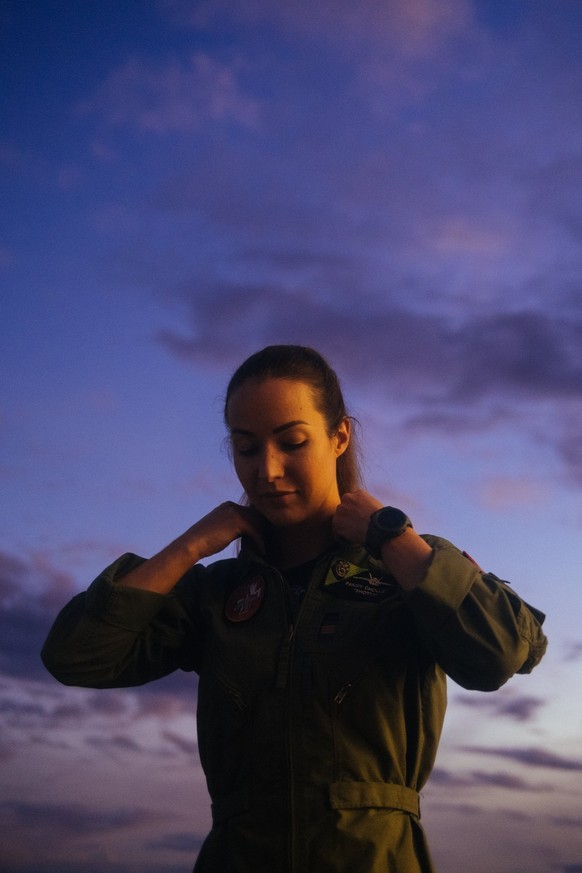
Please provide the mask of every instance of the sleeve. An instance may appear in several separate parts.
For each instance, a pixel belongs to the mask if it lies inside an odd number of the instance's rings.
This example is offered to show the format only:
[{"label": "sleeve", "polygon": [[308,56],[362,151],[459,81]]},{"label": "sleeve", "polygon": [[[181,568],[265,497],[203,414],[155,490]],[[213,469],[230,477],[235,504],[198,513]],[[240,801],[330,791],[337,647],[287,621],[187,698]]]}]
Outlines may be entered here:
[{"label": "sleeve", "polygon": [[403,597],[413,614],[420,634],[439,664],[451,678],[464,688],[487,691],[499,688],[515,673],[529,673],[539,663],[545,652],[548,642],[541,628],[545,615],[524,602],[508,584],[491,573],[485,573],[466,555],[446,540],[426,535],[426,540],[434,549],[432,563],[422,583],[414,589],[403,593]]},{"label": "sleeve", "polygon": [[205,568],[195,566],[178,584],[171,594],[164,595],[123,586],[123,576],[145,560],[138,556],[127,553],[104,570],[85,592],[74,597],[57,616],[41,652],[43,663],[51,674],[63,684],[97,688],[127,687],[141,685],[170,673],[177,669],[193,670],[198,668],[203,641],[204,630],[196,605],[197,577]]}]

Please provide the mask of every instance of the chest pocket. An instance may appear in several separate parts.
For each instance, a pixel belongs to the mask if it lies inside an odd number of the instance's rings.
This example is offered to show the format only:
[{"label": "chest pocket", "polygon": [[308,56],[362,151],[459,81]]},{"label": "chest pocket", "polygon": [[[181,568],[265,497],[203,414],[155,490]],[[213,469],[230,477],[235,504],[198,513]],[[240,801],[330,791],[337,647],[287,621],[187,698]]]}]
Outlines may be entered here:
[{"label": "chest pocket", "polygon": [[328,706],[339,701],[372,678],[383,687],[401,683],[403,674],[409,669],[411,653],[416,637],[409,612],[400,595],[400,591],[392,586],[382,601],[343,599],[325,591],[310,624],[309,640],[303,637],[301,648],[313,686],[313,693],[328,701]]}]

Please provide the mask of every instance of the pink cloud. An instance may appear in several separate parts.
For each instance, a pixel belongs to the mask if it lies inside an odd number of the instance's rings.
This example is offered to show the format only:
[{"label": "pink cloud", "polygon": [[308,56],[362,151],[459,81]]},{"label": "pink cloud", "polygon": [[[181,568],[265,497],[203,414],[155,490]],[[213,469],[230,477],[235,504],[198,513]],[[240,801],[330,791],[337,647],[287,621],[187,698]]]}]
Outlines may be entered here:
[{"label": "pink cloud", "polygon": [[357,5],[350,0],[322,0],[316,4],[308,0],[296,0],[292,3],[268,3],[263,0],[206,0],[193,4],[186,0],[160,0],[160,7],[163,13],[178,26],[206,29],[225,16],[243,24],[255,25],[260,22],[278,26],[287,32],[349,44],[395,46],[404,53],[421,57],[436,55],[444,43],[470,28],[473,23],[472,4],[465,0],[405,0],[362,0]]},{"label": "pink cloud", "polygon": [[510,246],[505,232],[496,227],[488,226],[465,216],[459,217],[450,216],[439,222],[434,231],[433,244],[435,251],[442,254],[451,254],[456,257],[466,254],[474,256],[506,254]]},{"label": "pink cloud", "polygon": [[257,100],[245,94],[239,85],[235,66],[229,66],[199,51],[184,62],[174,59],[157,66],[134,57],[110,74],[93,98],[78,106],[79,114],[101,114],[108,124],[116,126],[134,126],[143,131],[158,134],[198,131],[207,122],[230,122],[249,127],[256,125],[259,115],[259,104]]},{"label": "pink cloud", "polygon": [[543,502],[547,496],[547,488],[541,480],[536,480],[533,475],[524,476],[504,476],[489,480],[481,489],[481,500],[486,507],[492,509],[506,509],[514,507],[526,507]]}]

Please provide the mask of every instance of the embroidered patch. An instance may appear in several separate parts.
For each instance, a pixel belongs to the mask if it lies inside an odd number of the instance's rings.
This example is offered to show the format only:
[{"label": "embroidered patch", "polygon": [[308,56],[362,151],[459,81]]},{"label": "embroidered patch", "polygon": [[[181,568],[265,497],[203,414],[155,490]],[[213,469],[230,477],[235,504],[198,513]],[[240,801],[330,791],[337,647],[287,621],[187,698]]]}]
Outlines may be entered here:
[{"label": "embroidered patch", "polygon": [[[335,597],[348,600],[379,602],[393,596],[398,592],[398,588],[393,577],[377,574],[371,570],[357,567],[351,563],[348,569],[344,566],[338,568],[339,561],[332,566],[324,582],[327,592]],[[349,564],[343,560],[342,565]]]},{"label": "embroidered patch", "polygon": [[324,582],[325,587],[365,572],[366,570],[344,559],[337,559],[331,566]]},{"label": "embroidered patch", "polygon": [[266,588],[266,584],[265,579],[261,576],[256,576],[246,581],[235,589],[230,595],[225,606],[225,615],[228,620],[232,622],[245,622],[254,616],[261,606],[264,599]]}]

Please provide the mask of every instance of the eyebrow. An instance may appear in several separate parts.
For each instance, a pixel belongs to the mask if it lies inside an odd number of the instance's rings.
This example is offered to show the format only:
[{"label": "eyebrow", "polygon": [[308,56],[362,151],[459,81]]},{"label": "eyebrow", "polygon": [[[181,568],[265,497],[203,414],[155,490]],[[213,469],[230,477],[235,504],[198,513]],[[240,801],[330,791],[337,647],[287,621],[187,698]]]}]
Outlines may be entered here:
[{"label": "eyebrow", "polygon": [[[273,429],[273,434],[278,434],[284,431],[299,425],[308,425],[308,422],[301,420],[294,420],[283,424]],[[235,434],[247,436],[254,436],[253,432],[240,428],[231,428],[231,434]]]}]

